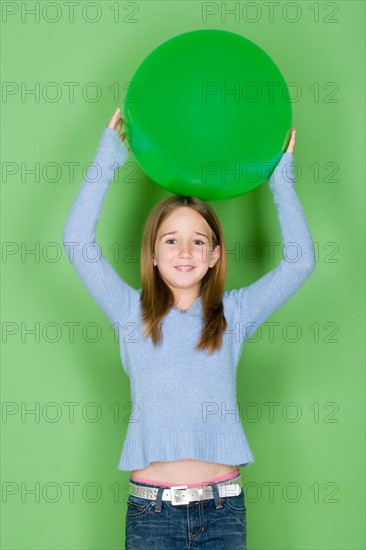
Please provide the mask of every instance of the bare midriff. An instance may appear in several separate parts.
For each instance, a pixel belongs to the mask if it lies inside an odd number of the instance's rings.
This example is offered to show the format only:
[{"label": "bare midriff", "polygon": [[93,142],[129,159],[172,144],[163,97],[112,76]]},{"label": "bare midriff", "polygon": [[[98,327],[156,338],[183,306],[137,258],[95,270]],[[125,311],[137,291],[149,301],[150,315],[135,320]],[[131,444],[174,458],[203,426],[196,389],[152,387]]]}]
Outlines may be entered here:
[{"label": "bare midriff", "polygon": [[213,463],[201,461],[193,459],[184,459],[171,462],[151,462],[148,467],[141,469],[131,471],[131,475],[138,479],[147,479],[151,481],[181,484],[200,483],[210,479],[225,475],[238,470],[239,466]]}]

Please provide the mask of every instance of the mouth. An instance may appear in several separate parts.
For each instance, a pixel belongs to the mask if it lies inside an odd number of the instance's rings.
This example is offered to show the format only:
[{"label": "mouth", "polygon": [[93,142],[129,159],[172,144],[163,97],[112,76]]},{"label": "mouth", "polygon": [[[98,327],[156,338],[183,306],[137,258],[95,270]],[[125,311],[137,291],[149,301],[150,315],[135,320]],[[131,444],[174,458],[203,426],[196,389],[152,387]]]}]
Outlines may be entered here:
[{"label": "mouth", "polygon": [[188,272],[193,270],[194,268],[194,266],[188,265],[183,265],[179,266],[175,266],[175,270],[176,269],[181,272]]}]

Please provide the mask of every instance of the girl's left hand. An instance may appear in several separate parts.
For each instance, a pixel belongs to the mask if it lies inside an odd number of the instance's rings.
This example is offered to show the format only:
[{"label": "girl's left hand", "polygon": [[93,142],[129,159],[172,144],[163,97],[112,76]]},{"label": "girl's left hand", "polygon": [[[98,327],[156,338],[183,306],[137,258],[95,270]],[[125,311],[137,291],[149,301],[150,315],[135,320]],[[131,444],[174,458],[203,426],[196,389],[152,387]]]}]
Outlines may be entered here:
[{"label": "girl's left hand", "polygon": [[287,148],[286,153],[291,153],[291,155],[294,151],[296,136],[296,129],[294,125],[291,130],[291,134],[289,143]]}]

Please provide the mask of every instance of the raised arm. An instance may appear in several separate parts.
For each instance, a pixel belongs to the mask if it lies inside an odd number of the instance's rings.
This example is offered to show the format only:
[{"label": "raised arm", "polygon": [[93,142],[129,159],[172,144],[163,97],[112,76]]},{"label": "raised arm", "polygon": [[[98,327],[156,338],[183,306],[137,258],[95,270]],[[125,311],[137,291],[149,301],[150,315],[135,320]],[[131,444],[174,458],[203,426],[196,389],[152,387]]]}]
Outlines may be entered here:
[{"label": "raised arm", "polygon": [[248,339],[266,319],[289,299],[304,283],[309,277],[315,268],[315,262],[312,237],[302,207],[295,191],[295,180],[293,172],[294,157],[293,153],[285,152],[268,182],[273,194],[281,231],[283,250],[283,256],[277,267],[250,285],[237,290],[229,291],[230,297],[235,300],[241,312],[241,317],[254,325],[245,333]]},{"label": "raised arm", "polygon": [[102,205],[109,187],[113,179],[115,170],[126,163],[129,151],[113,127],[107,127],[103,132],[92,165],[89,169],[70,210],[63,232],[63,241],[66,252],[81,280],[95,301],[108,317],[112,324],[120,322],[129,311],[137,297],[138,291],[124,282],[101,252],[100,248],[95,239],[97,222],[101,213]]}]

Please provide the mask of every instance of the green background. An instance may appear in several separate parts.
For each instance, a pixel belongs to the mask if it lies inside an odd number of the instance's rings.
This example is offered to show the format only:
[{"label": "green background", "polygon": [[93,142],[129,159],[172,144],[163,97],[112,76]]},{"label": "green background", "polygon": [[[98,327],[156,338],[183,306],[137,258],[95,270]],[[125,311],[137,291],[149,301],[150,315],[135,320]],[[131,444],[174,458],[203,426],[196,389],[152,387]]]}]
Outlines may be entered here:
[{"label": "green background", "polygon": [[[240,12],[225,15],[236,3],[210,2],[214,14],[204,18],[205,2],[100,2],[81,2],[72,21],[64,2],[54,2],[39,18],[23,13],[21,3],[10,3],[17,12],[6,17],[2,3],[1,199],[2,233],[2,366],[1,547],[5,549],[123,549],[129,473],[116,470],[131,410],[128,376],[123,371],[113,330],[80,281],[62,248],[62,232],[66,219],[103,130],[117,106],[122,107],[128,83],[141,61],[159,44],[180,33],[203,28],[223,29],[242,34],[265,50],[277,64],[288,84],[293,81],[293,122],[297,129],[295,156],[297,167],[296,191],[303,206],[316,248],[317,266],[311,277],[245,346],[238,371],[238,396],[243,423],[256,463],[241,470],[247,505],[248,549],[365,549],[364,514],[364,411],[364,136],[364,38],[365,2],[280,2],[271,18],[265,2],[236,2]],[[212,204],[223,223],[228,251],[227,289],[246,286],[276,266],[280,259],[279,243],[270,259],[266,243],[282,242],[272,194],[266,182],[249,194]],[[119,170],[105,200],[96,236],[105,254],[123,278],[136,289],[140,287],[139,263],[142,226],[152,206],[169,194],[146,177],[130,155],[128,164]],[[94,99],[84,94],[88,83],[97,82],[102,94]],[[78,82],[74,98],[69,97],[66,82]],[[21,93],[22,86],[29,90],[39,89],[38,95]],[[56,83],[60,93],[57,98],[49,83]],[[68,163],[76,163],[74,175],[69,174]],[[96,5],[101,18],[93,23]],[[98,325],[100,334],[93,330],[87,323]],[[34,2],[25,2],[26,9],[34,9]],[[73,418],[68,404],[76,404]],[[76,322],[74,337],[68,327]],[[93,420],[96,409],[102,416]],[[274,338],[269,337],[275,322]]]}]

